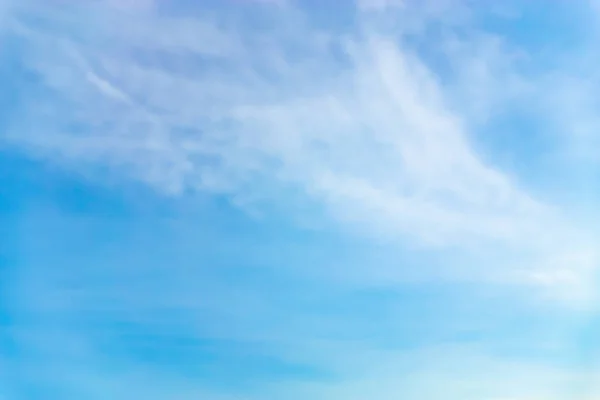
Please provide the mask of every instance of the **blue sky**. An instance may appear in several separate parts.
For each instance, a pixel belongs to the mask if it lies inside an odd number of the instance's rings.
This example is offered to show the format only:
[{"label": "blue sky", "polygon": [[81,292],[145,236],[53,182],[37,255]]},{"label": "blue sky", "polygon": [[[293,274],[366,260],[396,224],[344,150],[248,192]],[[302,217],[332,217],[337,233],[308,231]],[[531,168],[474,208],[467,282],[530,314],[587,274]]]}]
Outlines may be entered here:
[{"label": "blue sky", "polygon": [[510,1],[497,4],[456,0],[258,1],[126,0],[0,0],[0,399],[177,399],[243,400],[296,399],[592,400],[600,398],[600,312],[598,305],[600,136],[599,116],[600,4],[595,1]]}]

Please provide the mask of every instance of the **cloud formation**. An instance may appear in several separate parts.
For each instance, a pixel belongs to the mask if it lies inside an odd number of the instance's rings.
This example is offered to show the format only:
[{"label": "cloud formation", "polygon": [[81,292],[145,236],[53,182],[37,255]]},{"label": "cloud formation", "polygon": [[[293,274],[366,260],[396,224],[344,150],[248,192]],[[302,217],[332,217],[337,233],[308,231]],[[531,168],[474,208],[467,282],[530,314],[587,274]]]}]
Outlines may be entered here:
[{"label": "cloud formation", "polygon": [[[43,385],[79,399],[103,388],[102,398],[118,396],[153,398],[298,399],[409,398],[556,399],[599,392],[591,386],[597,367],[583,368],[571,342],[596,314],[597,233],[594,210],[578,208],[566,192],[580,193],[597,167],[597,74],[592,66],[597,42],[591,5],[582,1],[539,17],[540,3],[525,7],[514,1],[495,8],[464,1],[360,1],[348,7],[291,2],[83,1],[0,2],[0,79],[16,89],[0,96],[0,147],[76,173],[85,182],[147,185],[156,194],[183,202],[192,199],[201,217],[180,213],[176,222],[119,221],[94,215],[85,217],[39,212],[20,221],[22,270],[16,274],[13,303],[21,321],[11,334],[27,353],[16,362],[24,387],[43,371]],[[566,41],[540,47],[532,33],[524,34],[522,20],[570,25]],[[221,199],[249,214],[253,229],[233,224],[240,210],[207,207],[208,199]],[[164,348],[192,355],[196,362],[160,357]],[[254,215],[276,215],[281,226],[270,228]],[[259,369],[289,371],[269,379]],[[148,377],[161,377],[157,388],[147,389]]]},{"label": "cloud formation", "polygon": [[[563,217],[559,208],[526,190],[518,175],[504,171],[479,149],[486,134],[487,121],[516,103],[521,104],[539,94],[518,60],[523,51],[496,33],[479,28],[474,21],[478,11],[457,3],[387,4],[391,11],[365,6],[345,11],[355,27],[336,31],[316,25],[309,15],[292,6],[249,4],[228,10],[207,7],[190,8],[187,16],[179,15],[176,4],[160,3],[139,13],[106,1],[87,4],[63,3],[60,7],[22,6],[13,13],[5,37],[26,42],[21,61],[36,78],[24,96],[35,96],[38,107],[21,111],[29,126],[18,124],[6,135],[4,140],[71,166],[109,167],[116,174],[142,180],[169,194],[196,191],[228,194],[242,203],[277,202],[273,191],[290,188],[307,200],[325,206],[334,217],[364,233],[412,239],[422,244],[446,247],[498,246],[537,254],[522,264],[544,264],[542,270],[523,273],[541,282],[566,279],[589,270],[596,261],[592,250],[578,244],[589,239]],[[560,259],[567,259],[556,270],[548,266]],[[82,24],[82,16],[93,9],[94,16]],[[242,9],[253,17],[241,19]]]}]

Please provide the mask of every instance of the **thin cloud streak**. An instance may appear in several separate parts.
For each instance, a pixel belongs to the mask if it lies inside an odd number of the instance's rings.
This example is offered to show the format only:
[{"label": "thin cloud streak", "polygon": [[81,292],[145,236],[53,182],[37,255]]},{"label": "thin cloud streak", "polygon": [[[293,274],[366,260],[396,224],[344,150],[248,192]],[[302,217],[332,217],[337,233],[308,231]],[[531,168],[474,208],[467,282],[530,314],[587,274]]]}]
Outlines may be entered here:
[{"label": "thin cloud streak", "polygon": [[[250,7],[133,2],[126,6],[110,1],[63,3],[58,8],[31,1],[7,9],[1,42],[14,44],[16,63],[27,72],[17,77],[23,102],[0,135],[0,145],[75,172],[95,183],[117,179],[122,185],[141,183],[176,202],[208,195],[240,208],[269,215],[284,209],[286,239],[266,239],[258,216],[247,243],[232,231],[218,234],[210,210],[199,207],[201,216],[173,229],[159,223],[114,222],[111,218],[35,215],[24,224],[23,269],[17,277],[11,304],[22,321],[12,334],[26,355],[10,364],[19,368],[24,385],[30,382],[65,389],[64,398],[111,397],[249,399],[340,398],[420,398],[559,399],[565,392],[584,399],[582,388],[597,369],[573,367],[580,360],[557,360],[596,311],[597,233],[546,192],[532,187],[525,177],[529,160],[518,159],[519,168],[509,170],[485,143],[518,108],[541,130],[540,138],[558,152],[552,157],[570,159],[572,150],[594,142],[593,93],[582,86],[569,85],[577,69],[566,59],[558,72],[540,65],[537,56],[480,24],[482,10],[463,2],[376,3],[339,10],[353,25],[325,27],[303,4],[254,4]],[[208,384],[210,372],[238,375],[237,362],[255,386],[225,390]],[[297,370],[278,379],[254,376],[253,357]],[[291,246],[303,228],[314,220],[316,243],[332,232],[341,242]],[[164,360],[157,353],[166,348],[190,353],[195,362]],[[202,352],[209,340],[221,340],[219,350]],[[573,129],[588,134],[585,140],[567,138]],[[93,234],[100,232],[114,241],[104,246]],[[214,368],[198,366],[203,356],[213,359]],[[564,107],[574,99],[588,107]],[[438,295],[449,281],[458,287]]]},{"label": "thin cloud streak", "polygon": [[[454,76],[449,86],[420,53],[403,32],[371,31],[372,11],[357,11],[356,19],[368,21],[357,35],[337,35],[314,29],[290,7],[261,8],[261,12],[280,18],[270,32],[245,31],[226,20],[211,16],[192,18],[140,13],[125,24],[104,24],[111,18],[121,19],[120,11],[109,5],[97,5],[98,14],[88,28],[76,23],[82,6],[74,5],[57,12],[64,22],[63,33],[32,27],[14,17],[15,32],[7,32],[28,41],[29,53],[25,62],[40,78],[40,84],[61,98],[61,104],[42,99],[44,114],[34,110],[27,113],[45,123],[43,132],[36,126],[7,135],[6,139],[65,164],[103,164],[173,195],[188,190],[230,194],[243,202],[245,197],[266,203],[278,200],[252,187],[298,187],[309,201],[321,202],[337,219],[363,233],[413,239],[425,246],[448,247],[501,246],[515,252],[532,252],[540,261],[525,260],[522,264],[544,265],[540,270],[507,272],[506,280],[529,276],[529,280],[547,283],[561,276],[586,275],[596,262],[596,255],[548,270],[548,258],[578,259],[579,242],[587,236],[563,218],[560,210],[539,198],[532,197],[519,182],[496,167],[475,150],[472,114],[454,106],[456,102],[471,96],[476,103],[497,105],[498,87],[519,81],[509,69],[506,82],[497,82],[486,71],[495,71],[497,60],[511,60],[511,49],[485,50],[495,39],[491,34],[471,29],[471,37],[460,40],[452,18],[439,19],[433,7],[431,22],[421,14],[423,28],[429,23],[447,23],[449,31],[435,51],[443,52],[449,42],[461,49],[451,61],[455,71],[476,69],[475,79],[480,88],[474,93],[464,92],[458,98],[452,89],[472,76]],[[69,107],[69,116],[62,113],[53,107]],[[397,16],[412,10],[400,7]],[[80,126],[85,135],[68,127]]]}]

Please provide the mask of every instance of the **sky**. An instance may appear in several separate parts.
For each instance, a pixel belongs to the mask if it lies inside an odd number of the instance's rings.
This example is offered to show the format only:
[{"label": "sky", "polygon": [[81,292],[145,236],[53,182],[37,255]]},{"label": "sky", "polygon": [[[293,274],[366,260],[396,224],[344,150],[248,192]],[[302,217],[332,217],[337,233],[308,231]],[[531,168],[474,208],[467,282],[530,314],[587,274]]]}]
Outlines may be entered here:
[{"label": "sky", "polygon": [[560,1],[378,0],[332,1],[300,0],[0,0],[0,400],[40,399],[255,400],[600,400],[600,249],[600,151],[600,3],[595,0]]}]

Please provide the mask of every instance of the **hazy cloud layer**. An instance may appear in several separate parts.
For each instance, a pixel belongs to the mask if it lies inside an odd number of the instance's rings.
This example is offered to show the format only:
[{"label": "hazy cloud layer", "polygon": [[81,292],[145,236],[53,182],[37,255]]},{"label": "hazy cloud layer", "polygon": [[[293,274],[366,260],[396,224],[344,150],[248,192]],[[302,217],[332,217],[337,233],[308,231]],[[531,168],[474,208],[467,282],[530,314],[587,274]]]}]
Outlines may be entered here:
[{"label": "hazy cloud layer", "polygon": [[[598,256],[596,211],[573,202],[585,192],[592,203],[599,140],[597,113],[599,78],[594,66],[598,55],[597,9],[585,1],[552,6],[511,2],[495,7],[467,1],[359,1],[351,6],[283,1],[212,2],[164,1],[0,1],[0,78],[10,88],[0,95],[0,150],[22,154],[74,173],[91,184],[147,185],[155,194],[182,201],[208,196],[225,199],[255,220],[282,213],[288,230],[312,227],[315,237],[339,236],[342,244],[294,246],[296,238],[273,233],[269,238],[278,246],[262,245],[258,233],[237,243],[243,235],[211,233],[210,222],[147,230],[164,235],[157,239],[139,227],[125,257],[99,255],[85,270],[68,265],[48,272],[34,255],[17,291],[24,312],[63,318],[69,328],[57,327],[56,336],[15,333],[26,347],[40,343],[43,349],[73,345],[63,371],[57,367],[47,381],[67,379],[74,364],[95,364],[64,383],[75,390],[69,396],[85,396],[94,387],[120,387],[146,398],[199,398],[194,380],[165,375],[164,392],[140,395],[146,378],[162,370],[121,358],[116,364],[132,373],[131,379],[113,375],[111,357],[104,359],[93,328],[97,315],[77,330],[77,319],[97,305],[111,317],[178,334],[185,330],[192,341],[215,336],[238,343],[261,342],[260,354],[330,372],[335,378],[286,382],[252,388],[248,398],[326,398],[330,399],[397,398],[395,391],[406,390],[404,398],[561,399],[563,389],[582,397],[595,373],[544,360],[496,359],[488,347],[473,343],[448,350],[426,344],[411,352],[380,349],[407,332],[482,330],[489,333],[502,324],[510,327],[508,348],[522,323],[528,339],[547,333],[563,352],[568,335],[595,312]],[[431,300],[436,308],[450,303],[449,318],[412,324],[420,314],[408,312],[400,294],[415,275],[423,285],[451,281],[503,292],[498,297],[472,294],[489,302],[491,316],[503,309],[498,298],[511,299],[510,312],[492,318],[454,288],[451,301]],[[208,263],[198,249],[211,242],[217,258],[240,251],[242,262],[255,253],[290,286],[284,290],[268,283],[234,284],[231,279],[187,263],[191,260]],[[392,294],[365,301],[353,316],[344,300],[349,279],[357,291],[385,286]],[[543,45],[526,21],[566,27],[563,40],[551,33]],[[155,252],[155,240],[168,241],[164,265],[136,251]],[[76,237],[86,237],[84,228],[67,218],[55,224]],[[574,309],[577,317],[553,321],[547,308]],[[519,300],[543,314],[540,321],[519,314]],[[244,398],[211,395],[223,390],[200,388],[204,398]],[[115,229],[93,216],[89,229]],[[126,272],[139,286],[128,287],[116,278]],[[20,225],[43,230],[33,217]],[[43,243],[62,243],[60,239],[39,234]],[[367,305],[371,301],[384,309],[378,317]],[[51,227],[54,222],[43,211],[38,217]],[[385,331],[368,328],[369,316]],[[142,295],[160,291],[164,294],[141,301]],[[44,292],[44,302],[24,294]],[[312,303],[304,293],[314,293],[319,300]],[[352,249],[342,243],[358,243],[362,246]],[[327,282],[315,282],[317,276],[327,276]],[[72,265],[85,264],[74,255]],[[465,373],[457,361],[465,358]],[[180,310],[175,318],[167,310]]]}]

